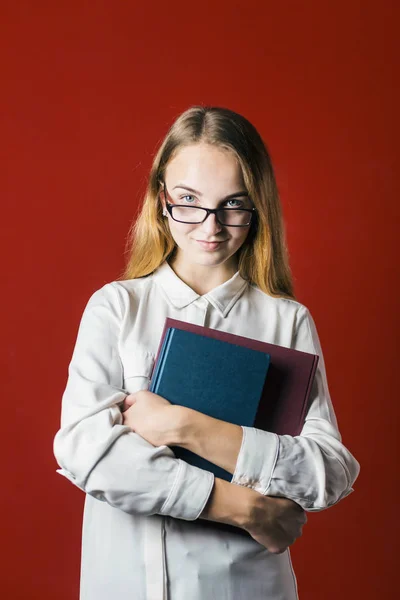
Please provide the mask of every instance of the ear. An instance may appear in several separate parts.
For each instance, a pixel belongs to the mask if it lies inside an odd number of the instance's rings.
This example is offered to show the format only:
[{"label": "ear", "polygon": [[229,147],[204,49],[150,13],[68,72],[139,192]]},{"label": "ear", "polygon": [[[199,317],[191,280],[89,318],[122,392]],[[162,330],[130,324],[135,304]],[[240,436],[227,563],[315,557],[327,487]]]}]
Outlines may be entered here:
[{"label": "ear", "polygon": [[161,188],[158,194],[159,198],[160,202],[161,200],[162,210],[162,214],[163,216],[167,216],[168,215],[165,202],[165,197],[164,190]]}]

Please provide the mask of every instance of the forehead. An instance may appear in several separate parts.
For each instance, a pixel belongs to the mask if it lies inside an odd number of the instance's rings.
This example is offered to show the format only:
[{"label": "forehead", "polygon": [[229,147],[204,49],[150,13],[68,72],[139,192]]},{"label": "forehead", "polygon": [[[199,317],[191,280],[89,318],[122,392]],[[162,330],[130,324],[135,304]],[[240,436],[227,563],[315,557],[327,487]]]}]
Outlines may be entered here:
[{"label": "forehead", "polygon": [[165,177],[168,188],[178,183],[184,183],[205,193],[212,189],[214,192],[219,189],[225,194],[227,188],[233,188],[232,193],[244,187],[244,183],[240,166],[234,154],[230,151],[207,144],[199,143],[186,146],[180,149],[173,158],[167,165]]}]

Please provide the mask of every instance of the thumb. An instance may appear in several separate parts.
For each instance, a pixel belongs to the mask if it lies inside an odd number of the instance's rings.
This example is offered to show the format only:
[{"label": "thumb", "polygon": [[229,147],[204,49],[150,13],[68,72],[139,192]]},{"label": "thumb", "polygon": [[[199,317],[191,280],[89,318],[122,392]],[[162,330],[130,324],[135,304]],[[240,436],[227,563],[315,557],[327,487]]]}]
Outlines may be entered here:
[{"label": "thumb", "polygon": [[130,408],[136,401],[135,395],[131,394],[127,396],[126,396],[123,402],[122,410],[123,412]]}]

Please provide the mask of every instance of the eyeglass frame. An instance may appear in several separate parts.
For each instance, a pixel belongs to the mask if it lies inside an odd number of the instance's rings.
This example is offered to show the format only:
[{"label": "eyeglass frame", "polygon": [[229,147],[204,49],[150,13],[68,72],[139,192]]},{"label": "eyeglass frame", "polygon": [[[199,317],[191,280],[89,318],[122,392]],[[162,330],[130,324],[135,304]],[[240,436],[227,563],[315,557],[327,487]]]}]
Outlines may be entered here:
[{"label": "eyeglass frame", "polygon": [[[204,207],[193,207],[186,205],[175,204],[168,201],[167,198],[170,196],[166,187],[165,181],[163,181],[164,193],[166,202],[166,206],[167,210],[171,217],[174,221],[186,224],[200,224],[204,223],[210,214],[215,214],[217,222],[224,227],[248,227],[252,225],[253,219],[253,214],[256,216],[257,210],[254,206],[250,209],[237,208],[227,209],[219,208],[215,209],[211,209]],[[195,208],[200,209],[206,211],[206,215],[202,221],[194,223],[193,222],[181,221],[173,217],[172,210],[174,206],[178,207]],[[237,211],[241,210],[250,213],[250,218],[249,223],[242,225],[231,225],[225,224],[220,221],[218,216],[218,212],[224,210]]]}]

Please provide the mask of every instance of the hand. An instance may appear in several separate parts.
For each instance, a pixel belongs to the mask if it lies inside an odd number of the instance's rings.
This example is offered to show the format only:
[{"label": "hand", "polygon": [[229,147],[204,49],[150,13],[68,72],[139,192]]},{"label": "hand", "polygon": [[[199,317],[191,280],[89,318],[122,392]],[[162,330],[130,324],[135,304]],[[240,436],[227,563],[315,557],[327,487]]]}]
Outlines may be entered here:
[{"label": "hand", "polygon": [[307,517],[305,512],[298,504],[291,500],[286,498],[270,497],[259,494],[253,501],[251,510],[249,523],[244,527],[250,534],[253,538],[269,550],[272,554],[278,554],[282,553],[302,535],[302,527],[307,523]]},{"label": "hand", "polygon": [[143,390],[129,395],[125,398],[122,409],[123,424],[128,426],[154,446],[169,445],[173,443],[178,423],[179,412],[177,411],[180,407],[172,404],[167,400],[162,397],[147,390]]}]

